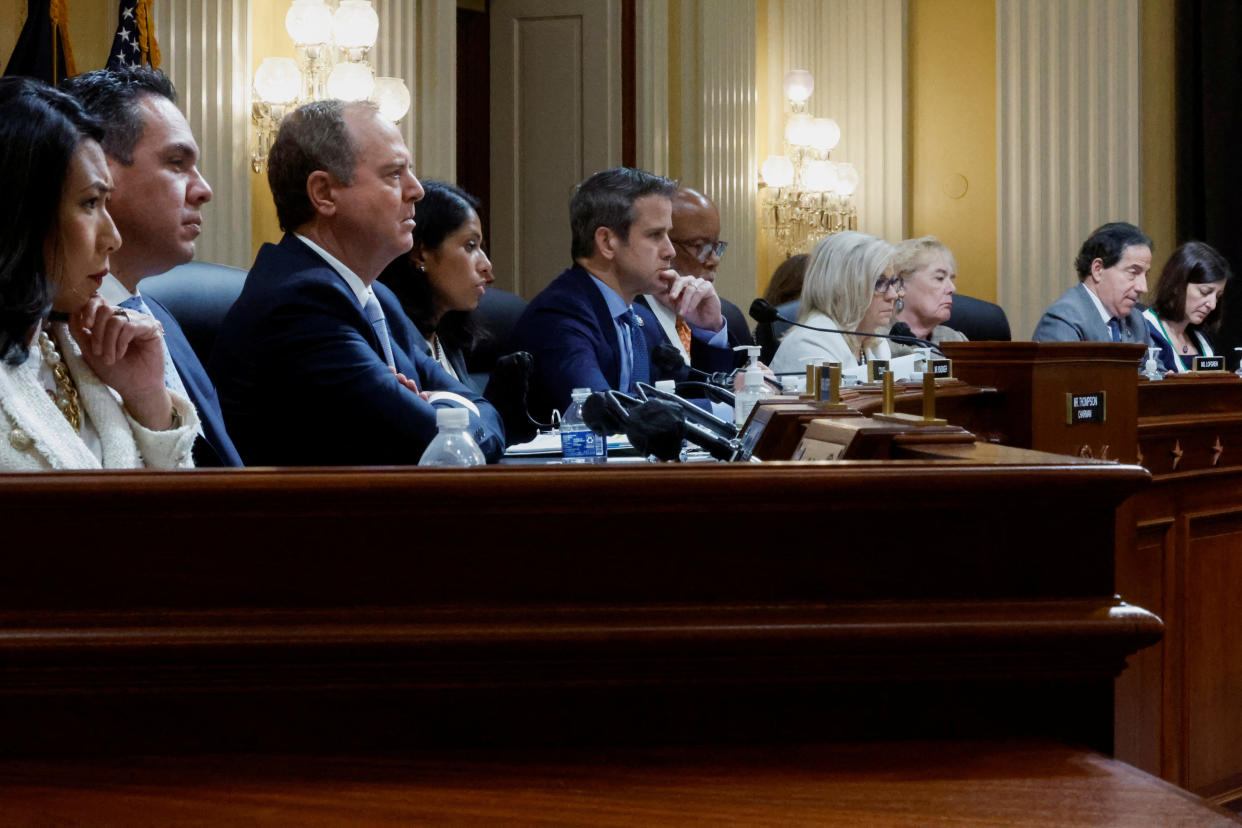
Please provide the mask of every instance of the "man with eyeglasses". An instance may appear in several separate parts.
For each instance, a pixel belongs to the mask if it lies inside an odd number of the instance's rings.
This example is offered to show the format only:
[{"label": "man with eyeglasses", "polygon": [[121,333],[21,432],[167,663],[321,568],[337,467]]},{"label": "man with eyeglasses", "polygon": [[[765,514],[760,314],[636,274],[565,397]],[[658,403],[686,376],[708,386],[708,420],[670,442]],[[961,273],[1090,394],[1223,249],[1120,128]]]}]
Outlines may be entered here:
[{"label": "man with eyeglasses", "polygon": [[[681,187],[672,198],[672,230],[669,236],[675,251],[672,267],[679,274],[707,281],[713,294],[716,271],[728,243],[719,239],[721,222],[718,208],[708,197],[693,188]],[[699,370],[710,371],[716,355],[707,348],[705,338],[693,330],[677,312],[667,293],[660,295],[642,295],[637,300],[653,311],[669,343],[677,347],[686,363]],[[722,314],[727,322],[728,347],[755,344],[742,309],[718,296]],[[739,360],[745,361],[745,354],[738,354]]]}]

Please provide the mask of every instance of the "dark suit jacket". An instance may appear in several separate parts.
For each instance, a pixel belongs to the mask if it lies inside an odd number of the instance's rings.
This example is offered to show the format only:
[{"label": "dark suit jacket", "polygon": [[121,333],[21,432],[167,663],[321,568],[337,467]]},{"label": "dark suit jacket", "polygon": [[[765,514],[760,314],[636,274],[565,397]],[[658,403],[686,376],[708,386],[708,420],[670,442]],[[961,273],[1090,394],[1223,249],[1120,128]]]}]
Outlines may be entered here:
[{"label": "dark suit jacket", "polygon": [[[727,320],[729,331],[729,341],[730,347],[742,345],[752,345],[756,344],[750,325],[749,319],[737,305],[721,297],[722,313]],[[747,360],[744,352],[739,355],[743,363]]]},{"label": "dark suit jacket", "polygon": [[242,460],[228,434],[215,387],[179,325],[167,308],[151,296],[143,294],[143,299],[153,315],[164,326],[164,338],[170,355],[188,395],[198,412],[204,437],[197,440],[193,450],[195,465],[200,467],[221,466],[242,466]]},{"label": "dark suit jacket", "polygon": [[[552,407],[564,411],[570,403],[572,388],[585,387],[597,391],[619,388],[621,354],[615,326],[603,296],[585,269],[576,265],[564,272],[529,303],[513,330],[510,350],[527,350],[535,357],[530,393],[530,409],[537,418],[546,419]],[[665,373],[650,364],[649,351],[666,339],[654,315],[646,306],[636,303],[633,307],[642,324],[644,336],[633,358],[648,361],[650,381],[684,378],[685,368],[678,375]],[[732,363],[732,352],[713,348],[726,367],[712,370],[728,370]]]},{"label": "dark suit jacket", "polygon": [[[210,362],[225,418],[241,456],[251,465],[415,464],[436,433],[435,408],[401,384],[386,365],[378,339],[349,287],[331,267],[296,237],[287,234],[278,245],[265,244],[260,250],[239,297],[223,320]],[[504,432],[498,414],[488,402],[447,375],[438,364],[413,347],[416,333],[392,292],[378,283],[371,286],[385,313],[397,369],[417,382],[422,390],[448,390],[472,400],[481,412],[471,416],[471,431],[487,458],[493,461],[504,451]]]},{"label": "dark suit jacket", "polygon": [[[728,333],[728,347],[732,355],[730,360],[726,363],[719,348],[715,348],[696,337],[691,337],[690,366],[706,373],[729,371],[739,365],[743,365],[747,362],[746,353],[731,351],[736,346],[754,344],[752,335],[744,320],[738,307],[721,298],[722,314],[726,318]],[[647,296],[639,295],[634,302],[649,308]],[[657,330],[665,335],[660,339],[676,346],[660,326]]]}]

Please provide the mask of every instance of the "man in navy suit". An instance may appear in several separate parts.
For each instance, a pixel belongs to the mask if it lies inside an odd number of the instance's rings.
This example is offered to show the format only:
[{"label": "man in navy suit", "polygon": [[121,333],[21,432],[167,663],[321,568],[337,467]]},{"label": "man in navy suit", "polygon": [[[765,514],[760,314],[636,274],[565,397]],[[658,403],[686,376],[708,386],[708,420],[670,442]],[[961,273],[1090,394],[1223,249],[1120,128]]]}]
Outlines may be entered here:
[{"label": "man in navy suit", "polygon": [[677,190],[675,182],[637,169],[615,168],[595,174],[578,185],[570,201],[573,265],[532,300],[514,327],[511,342],[516,349],[529,351],[535,357],[530,399],[535,416],[545,415],[550,407],[565,411],[575,387],[632,392],[637,382],[680,377],[663,371],[650,360],[650,351],[667,340],[651,309],[634,301],[641,294],[660,296],[689,324],[693,336],[704,341],[708,355],[705,364],[710,371],[730,371],[733,362],[728,329],[715,288],[708,279],[678,273],[671,264],[676,252],[668,234],[672,228],[672,199]]},{"label": "man in navy suit", "polygon": [[115,187],[108,206],[122,238],[122,246],[110,257],[112,270],[98,291],[108,303],[152,315],[163,324],[166,350],[166,384],[185,392],[198,411],[202,429],[192,451],[196,466],[239,466],[243,463],[226,430],[215,387],[175,319],[161,303],[139,293],[140,281],[191,261],[202,224],[201,207],[212,198],[212,190],[196,166],[200,150],[185,119],[176,106],[176,92],[169,79],[160,72],[143,67],[129,69],[92,71],[63,82],[63,89],[77,98],[105,127],[103,147]]},{"label": "man in navy suit", "polygon": [[284,119],[268,158],[268,176],[284,238],[261,248],[240,295],[221,325],[209,363],[231,433],[247,464],[280,465],[415,464],[437,432],[436,408],[463,407],[470,411],[470,430],[489,461],[503,453],[505,435],[496,410],[485,400],[448,375],[432,358],[414,347],[416,333],[393,293],[375,280],[390,260],[411,250],[416,201],[424,195],[400,132],[368,102],[319,101],[303,106]]}]

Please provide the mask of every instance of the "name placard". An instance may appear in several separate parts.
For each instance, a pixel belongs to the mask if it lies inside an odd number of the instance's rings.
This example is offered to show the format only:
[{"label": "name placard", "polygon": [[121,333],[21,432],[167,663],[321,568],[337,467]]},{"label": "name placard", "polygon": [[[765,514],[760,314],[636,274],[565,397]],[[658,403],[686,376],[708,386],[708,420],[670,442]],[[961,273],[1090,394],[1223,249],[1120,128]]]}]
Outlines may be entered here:
[{"label": "name placard", "polygon": [[930,361],[930,369],[933,376],[938,379],[946,379],[952,377],[952,361],[946,358],[934,359]]},{"label": "name placard", "polygon": [[1066,393],[1067,415],[1067,425],[1076,425],[1090,423],[1104,423],[1106,419],[1106,391],[1100,391],[1085,393]]},{"label": "name placard", "polygon": [[1194,356],[1192,370],[1196,372],[1221,372],[1225,371],[1225,359],[1221,356]]},{"label": "name placard", "polygon": [[888,360],[876,359],[868,361],[868,371],[869,381],[875,382],[883,379],[884,375],[890,371],[890,363]]}]

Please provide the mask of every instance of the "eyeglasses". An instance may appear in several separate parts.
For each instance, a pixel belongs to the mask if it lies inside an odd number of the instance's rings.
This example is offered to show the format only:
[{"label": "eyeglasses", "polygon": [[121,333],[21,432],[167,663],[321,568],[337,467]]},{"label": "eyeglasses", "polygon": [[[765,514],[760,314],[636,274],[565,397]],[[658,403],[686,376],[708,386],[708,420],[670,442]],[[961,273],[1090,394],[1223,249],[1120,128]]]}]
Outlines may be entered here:
[{"label": "eyeglasses", "polygon": [[726,241],[706,241],[699,239],[686,241],[671,239],[673,243],[682,247],[692,254],[701,263],[705,263],[713,253],[718,259],[723,257],[728,244]]},{"label": "eyeglasses", "polygon": [[876,281],[874,285],[874,293],[879,294],[884,293],[891,288],[900,293],[904,288],[904,279],[900,276],[889,278],[881,275]]}]

